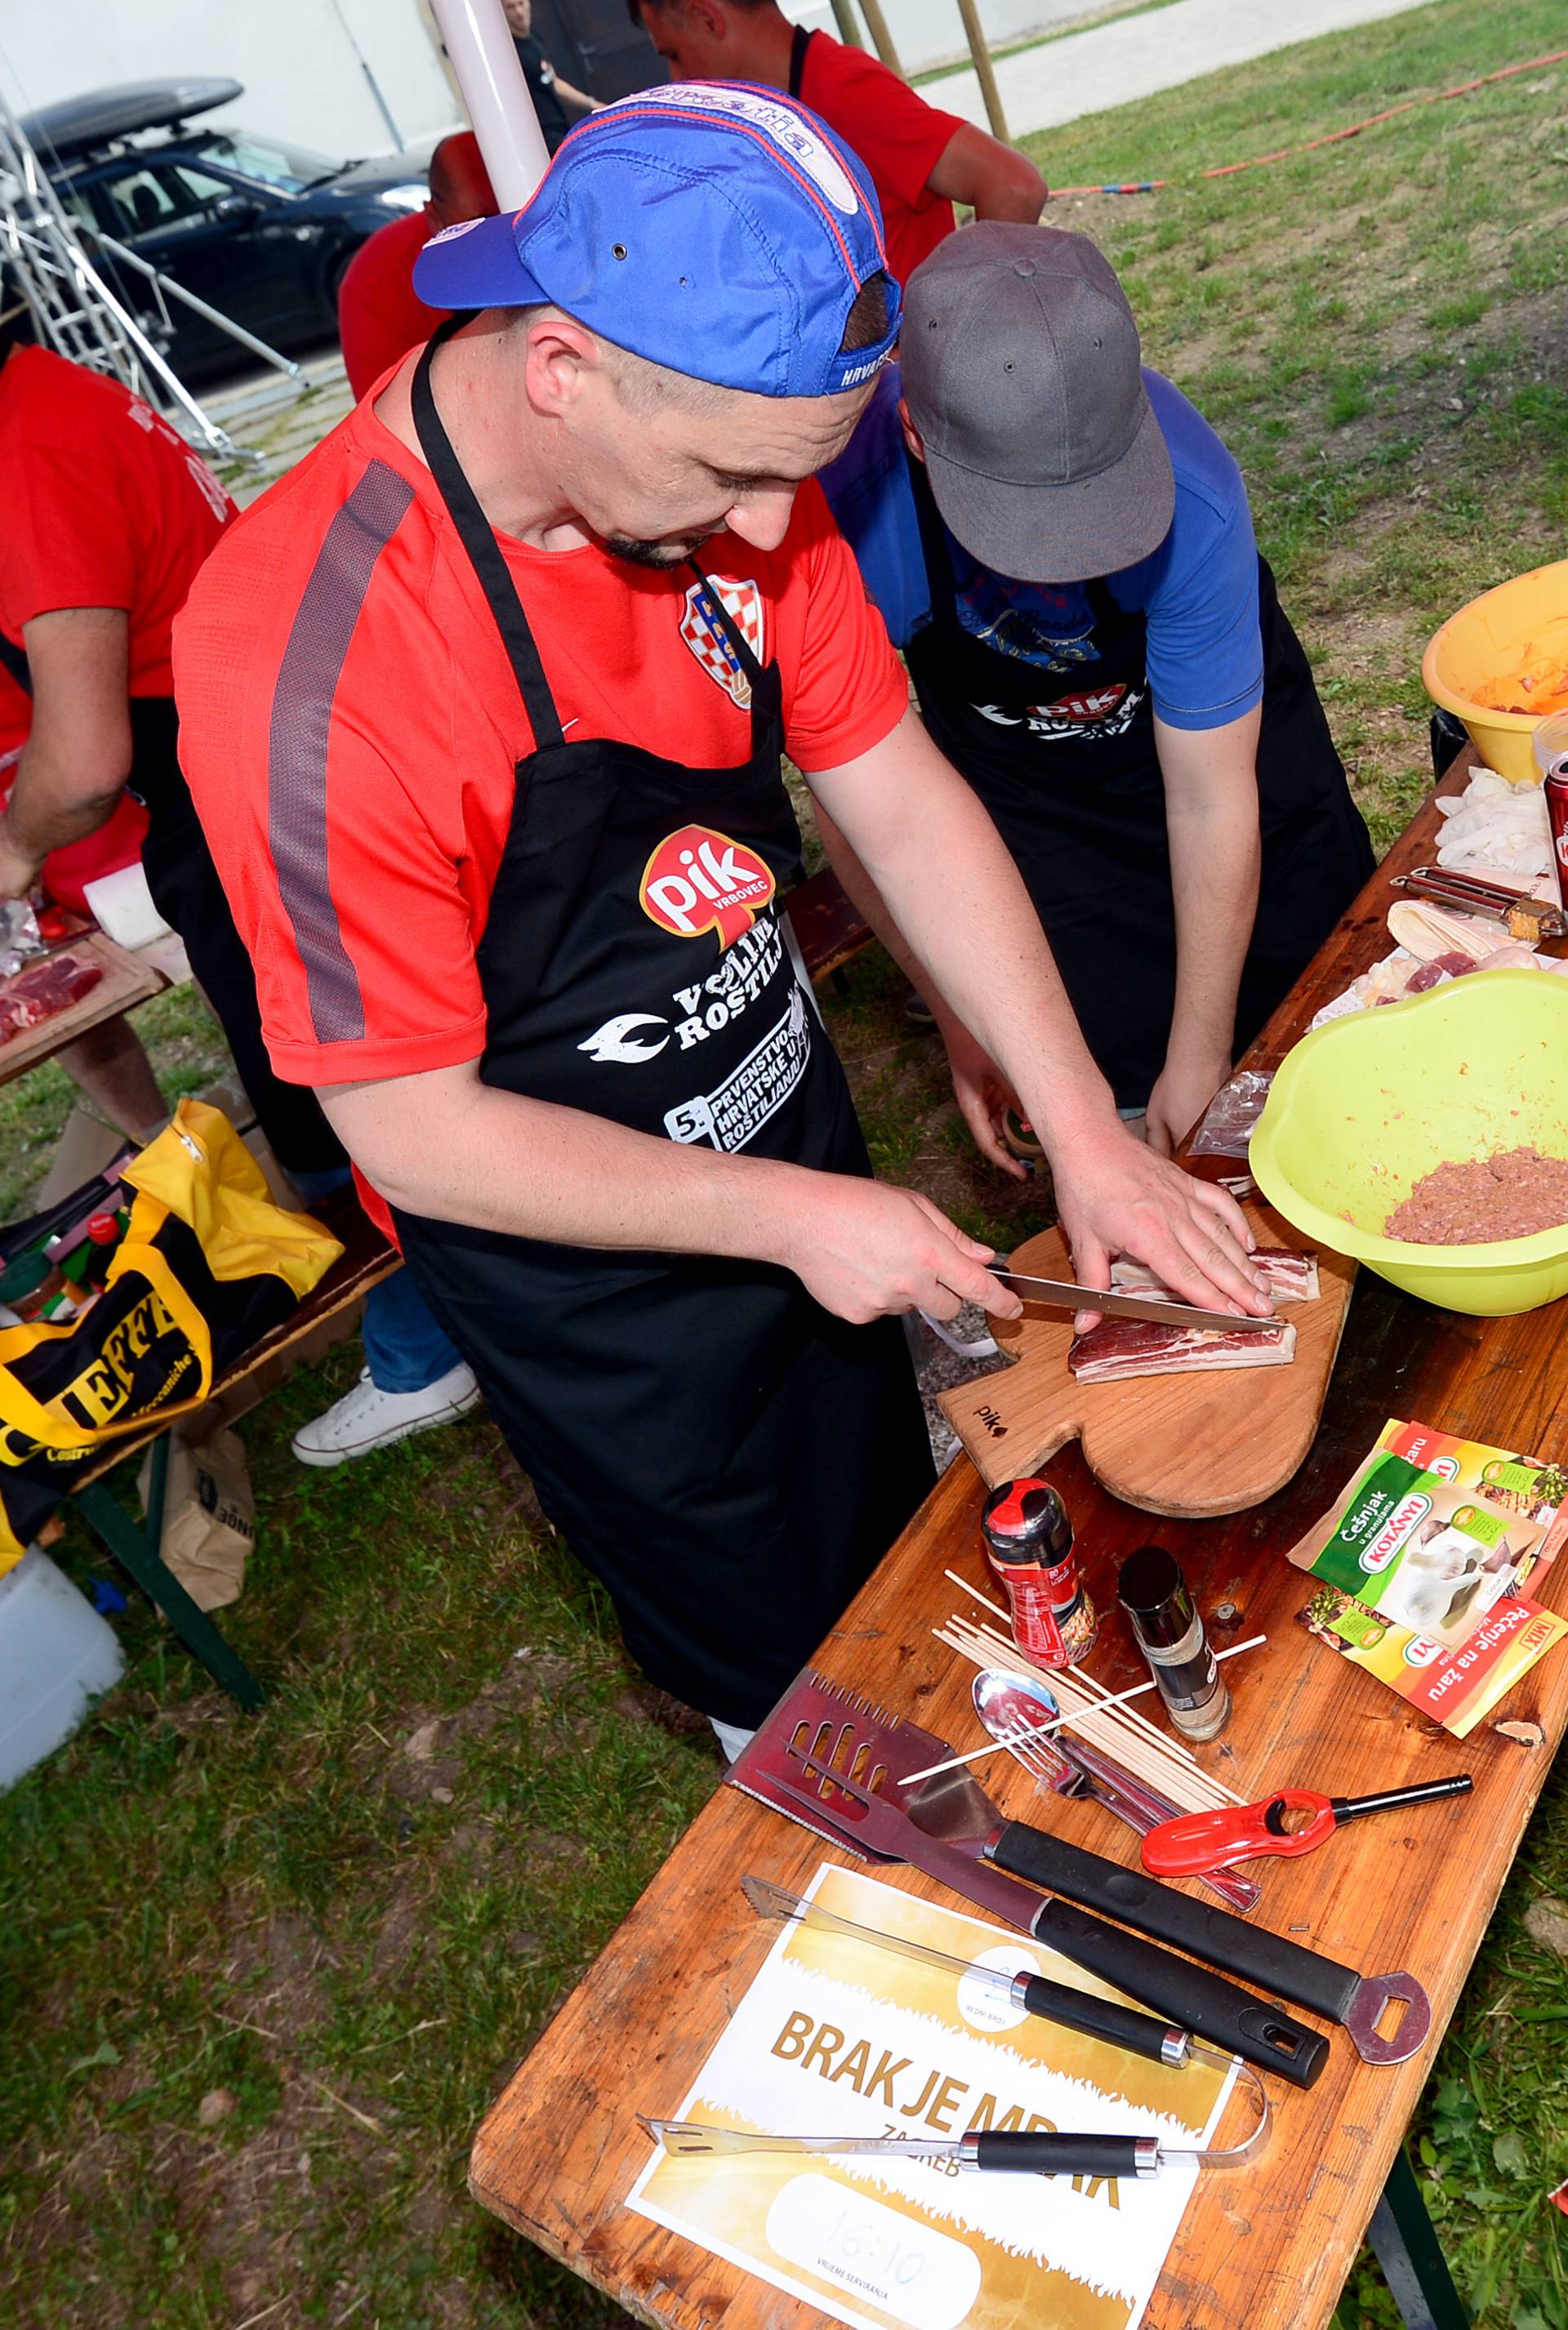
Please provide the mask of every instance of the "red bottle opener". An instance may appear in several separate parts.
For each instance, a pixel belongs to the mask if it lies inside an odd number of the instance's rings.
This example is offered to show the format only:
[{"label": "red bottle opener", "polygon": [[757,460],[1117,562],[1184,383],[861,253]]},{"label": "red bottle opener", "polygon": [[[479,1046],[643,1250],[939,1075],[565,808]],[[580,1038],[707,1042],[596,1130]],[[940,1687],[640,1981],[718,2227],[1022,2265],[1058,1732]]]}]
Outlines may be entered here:
[{"label": "red bottle opener", "polygon": [[[1333,1797],[1308,1789],[1284,1789],[1252,1804],[1182,1816],[1155,1827],[1142,1839],[1141,1854],[1144,1869],[1159,1877],[1203,1875],[1257,1856],[1293,1857],[1317,1848],[1341,1823],[1368,1814],[1427,1803],[1470,1792],[1471,1776],[1459,1775],[1357,1798]],[[1292,1813],[1309,1815],[1300,1826],[1288,1829],[1285,1818]]]}]

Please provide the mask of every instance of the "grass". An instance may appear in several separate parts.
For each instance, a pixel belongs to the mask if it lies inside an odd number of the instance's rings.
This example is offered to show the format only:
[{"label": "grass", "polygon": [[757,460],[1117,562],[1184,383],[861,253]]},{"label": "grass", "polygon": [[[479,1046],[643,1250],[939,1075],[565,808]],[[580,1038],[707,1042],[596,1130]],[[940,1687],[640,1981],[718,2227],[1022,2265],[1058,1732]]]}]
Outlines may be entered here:
[{"label": "grass", "polygon": [[[119,1623],[128,1676],[70,1748],[0,1802],[0,2319],[23,2330],[234,2330],[249,2320],[397,2330],[590,2330],[615,2310],[480,2214],[462,2187],[474,2122],[716,1781],[708,1738],[636,1684],[595,1590],[562,1551],[482,1417],[338,1474],[304,1473],[288,1454],[289,1432],[352,1379],[354,1349],[288,1385],[243,1425],[263,1520],[246,1593],[223,1623],[275,1695],[253,1721],[203,1685],[139,1603]],[[1267,170],[1202,183],[1202,166],[1280,147],[1562,43],[1557,0],[1438,0],[1438,4],[1051,134],[1036,154],[1054,182],[1170,176],[1158,195],[1061,204],[1051,219],[1093,232],[1125,273],[1148,349],[1221,428],[1249,478],[1261,539],[1308,646],[1362,804],[1385,840],[1415,806],[1428,770],[1418,650],[1438,620],[1488,582],[1562,551],[1568,488],[1563,274],[1568,266],[1568,71],[1532,74]],[[1543,2197],[1568,2169],[1568,1967],[1529,1938],[1523,1914],[1537,1896],[1568,1897],[1568,1795],[1549,1785],[1461,2001],[1413,2128],[1420,2172],[1480,2330],[1568,2330],[1561,2225]],[[869,957],[829,1005],[878,1160],[999,1240],[1036,1226],[1041,1200],[978,1170],[955,1127],[931,1047],[900,1019],[901,982]],[[0,1218],[34,1185],[69,1095],[46,1072],[0,1093]],[[168,998],[140,1015],[170,1088],[211,1074],[211,1036],[192,1006]],[[1393,2330],[1388,2297],[1364,2264],[1341,2306],[1342,2330]],[[73,1522],[59,1556],[80,1578],[108,1567]]]}]

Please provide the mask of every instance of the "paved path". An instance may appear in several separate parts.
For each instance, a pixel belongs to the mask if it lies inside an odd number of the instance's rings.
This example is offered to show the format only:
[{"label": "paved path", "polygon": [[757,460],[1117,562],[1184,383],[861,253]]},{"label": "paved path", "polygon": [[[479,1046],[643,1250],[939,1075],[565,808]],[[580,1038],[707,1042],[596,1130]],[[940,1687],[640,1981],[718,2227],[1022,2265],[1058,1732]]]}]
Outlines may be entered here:
[{"label": "paved path", "polygon": [[[1110,21],[996,61],[996,70],[1010,134],[1016,138],[1163,90],[1223,68],[1327,33],[1407,11],[1418,0],[1175,0],[1171,6]],[[920,93],[934,104],[987,128],[987,116],[973,70],[922,83]],[[1157,169],[1159,156],[1150,156],[1148,167]]]}]

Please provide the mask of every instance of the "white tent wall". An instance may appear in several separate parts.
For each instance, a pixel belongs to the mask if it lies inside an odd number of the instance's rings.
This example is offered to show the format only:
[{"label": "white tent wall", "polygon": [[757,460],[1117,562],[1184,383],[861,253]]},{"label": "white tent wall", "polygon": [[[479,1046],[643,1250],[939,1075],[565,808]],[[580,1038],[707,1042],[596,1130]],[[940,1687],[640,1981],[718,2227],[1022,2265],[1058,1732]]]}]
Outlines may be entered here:
[{"label": "white tent wall", "polygon": [[[70,0],[57,7],[37,0],[0,0],[0,77],[19,113],[120,81],[229,75],[244,84],[244,99],[215,114],[337,156],[384,153],[397,145],[364,73],[368,64],[402,143],[420,154],[460,117],[421,0]],[[956,0],[884,0],[884,12],[906,72],[968,59]],[[982,20],[991,43],[1004,43],[1082,15],[1091,0],[980,0]],[[827,0],[782,0],[787,14],[809,25],[836,30]]]},{"label": "white tent wall", "polygon": [[[400,142],[421,153],[461,116],[418,0],[72,0],[55,7],[33,0],[0,0],[0,76],[18,113],[118,82],[210,76],[232,76],[244,86],[244,99],[213,114],[337,157],[388,153]],[[365,76],[368,64],[399,135],[395,137]]]},{"label": "white tent wall", "polygon": [[[966,64],[969,55],[956,0],[883,0],[883,13],[905,73],[916,73],[939,64]],[[999,46],[1083,17],[1095,5],[1095,0],[979,0],[979,13],[988,43]],[[811,28],[836,32],[829,0],[780,0],[786,15]],[[864,45],[874,52],[874,43],[862,24]]]}]

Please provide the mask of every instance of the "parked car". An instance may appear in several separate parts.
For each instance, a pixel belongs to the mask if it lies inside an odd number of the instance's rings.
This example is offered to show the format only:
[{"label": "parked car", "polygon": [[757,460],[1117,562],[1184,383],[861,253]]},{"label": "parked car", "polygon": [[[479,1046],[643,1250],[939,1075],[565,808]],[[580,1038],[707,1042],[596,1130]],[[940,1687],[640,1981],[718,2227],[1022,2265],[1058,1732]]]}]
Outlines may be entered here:
[{"label": "parked car", "polygon": [[[85,229],[108,234],[239,324],[286,353],[336,337],[336,294],[345,269],[362,243],[391,217],[422,207],[429,194],[424,177],[401,156],[345,162],[233,126],[202,126],[199,117],[243,95],[234,81],[205,80],[110,88],[43,109],[22,122],[67,212]],[[115,291],[149,327],[184,377],[239,369],[254,362],[233,340],[175,300],[167,302],[173,338],[167,338],[146,279],[104,258]]]}]

